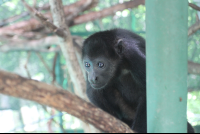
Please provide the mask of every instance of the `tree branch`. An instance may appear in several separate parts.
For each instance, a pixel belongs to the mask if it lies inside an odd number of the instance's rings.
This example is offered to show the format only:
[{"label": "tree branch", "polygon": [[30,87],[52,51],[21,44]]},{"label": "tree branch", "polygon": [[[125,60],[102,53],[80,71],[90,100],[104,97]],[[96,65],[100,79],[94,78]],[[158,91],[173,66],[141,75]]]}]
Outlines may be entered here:
[{"label": "tree branch", "polygon": [[200,21],[197,21],[196,23],[189,27],[188,32],[188,36],[190,36],[200,29]]},{"label": "tree branch", "polygon": [[[67,70],[68,69],[70,73],[70,77],[73,82],[75,93],[80,96],[86,100],[88,100],[87,96],[86,95],[86,85],[84,77],[78,61],[74,50],[72,38],[68,27],[67,26],[64,17],[64,13],[63,9],[62,2],[61,0],[51,0],[49,1],[51,8],[52,13],[53,17],[55,26],[56,25],[61,29],[63,30],[64,35],[62,41],[60,42],[60,46],[66,61],[66,63],[68,66]],[[82,88],[84,90],[79,90]]]},{"label": "tree branch", "polygon": [[92,1],[95,1],[93,0],[86,0],[86,2],[78,8],[71,14],[66,17],[66,22],[68,26],[70,22],[82,12],[86,10],[86,8],[87,10],[90,5],[91,5]]},{"label": "tree branch", "polygon": [[53,77],[53,74],[51,70],[43,58],[40,53],[36,52],[36,54],[39,58],[43,64],[45,68],[46,68],[50,75],[51,73]]},{"label": "tree branch", "polygon": [[41,104],[56,108],[57,109],[61,111],[64,111],[80,119],[93,125],[97,128],[105,132],[122,133],[126,132],[131,133],[133,132],[127,125],[105,112],[91,104],[87,102],[75,95],[67,91],[54,86],[33,80],[27,79],[18,75],[3,71],[0,71],[0,93],[12,96],[30,100],[37,102]]},{"label": "tree branch", "polygon": [[[22,12],[21,14],[13,16],[9,18],[5,19],[0,22],[0,27],[2,27],[8,25],[8,24],[18,20],[25,17],[29,15],[29,13],[27,12]],[[36,7],[36,9],[40,11],[43,10],[49,10],[50,8],[49,4],[47,4],[49,3],[45,4],[41,7]]]},{"label": "tree branch", "polygon": [[[38,40],[34,40],[30,41],[25,40],[9,39],[4,37],[0,37],[3,41],[2,41],[4,45],[1,45],[0,48],[0,52],[20,51],[28,51],[45,52],[56,52],[60,51],[60,48],[58,47],[47,49],[46,48],[51,46],[52,45],[58,45],[59,41],[60,40],[56,37],[58,36],[48,36],[46,37]],[[81,47],[83,40],[82,38],[77,36],[73,36],[73,43],[76,50],[76,51],[80,53],[81,51]]]},{"label": "tree branch", "polygon": [[31,55],[31,52],[26,53],[28,54],[26,62],[24,66],[25,69],[27,73],[28,78],[31,79],[31,76],[27,66],[28,63]]},{"label": "tree branch", "polygon": [[10,23],[18,20],[29,15],[29,13],[28,12],[24,12],[19,15],[16,15],[9,18],[5,19],[0,22],[0,27],[2,27],[8,25]]},{"label": "tree branch", "polygon": [[200,7],[199,7],[196,5],[192,3],[189,3],[189,6],[194,9],[198,11],[200,11]]},{"label": "tree branch", "polygon": [[115,14],[117,11],[121,11],[128,8],[135,8],[139,6],[140,5],[144,5],[145,1],[146,0],[135,0],[133,1],[126,2],[119,4],[117,4],[108,8],[104,9],[100,11],[95,12],[91,12],[87,14],[76,17],[70,24],[69,26],[72,26],[77,25],[83,23],[84,23],[98,19],[111,15]]},{"label": "tree branch", "polygon": [[200,87],[188,87],[188,92],[199,91],[200,91]]},{"label": "tree branch", "polygon": [[200,75],[200,64],[192,62],[193,61],[188,61],[188,73],[193,74]]},{"label": "tree branch", "polygon": [[[71,26],[83,23],[85,23],[92,20],[102,18],[111,15],[113,15],[114,12],[111,10],[117,11],[121,11],[127,8],[134,8],[138,6],[139,5],[144,4],[144,0],[135,0],[133,1],[126,2],[119,4],[117,4],[108,8],[104,9],[100,11],[94,12],[89,13],[84,15],[78,16],[72,20],[71,20],[69,25]],[[20,34],[34,30],[42,29],[44,27],[40,22],[35,19],[29,19],[31,20],[19,22],[11,26],[0,28],[0,35],[11,35]],[[81,0],[77,2],[68,6],[64,6],[65,16],[70,15],[68,14],[73,14],[74,9],[75,10],[85,3],[85,0]],[[96,0],[92,0],[93,3],[86,9],[91,8],[95,6],[97,2]],[[51,15],[52,14],[48,13],[44,15],[47,18],[51,20]]]}]

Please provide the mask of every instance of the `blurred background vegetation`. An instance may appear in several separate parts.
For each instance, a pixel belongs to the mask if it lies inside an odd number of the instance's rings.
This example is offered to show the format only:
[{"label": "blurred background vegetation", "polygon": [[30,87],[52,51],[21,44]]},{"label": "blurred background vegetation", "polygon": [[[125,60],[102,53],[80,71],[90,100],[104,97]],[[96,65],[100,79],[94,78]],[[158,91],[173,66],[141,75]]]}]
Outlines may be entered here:
[{"label": "blurred background vegetation", "polygon": [[[83,132],[83,130],[79,119],[73,117],[65,112],[61,112],[46,106],[44,106],[34,102],[3,95],[0,94],[0,133],[5,132],[65,132],[63,131],[72,132]],[[41,57],[35,51],[20,51],[18,50],[4,53],[0,51],[0,69],[19,74],[24,77],[28,77],[27,70],[29,70],[31,78],[40,81],[51,84],[53,78],[46,66],[52,69],[52,68],[56,53],[54,52],[40,53]],[[81,36],[83,39],[95,32],[115,28],[122,28],[131,30],[144,37],[145,38],[145,5],[141,5],[133,9],[126,9],[122,11],[118,11],[113,15],[71,27],[70,28],[72,35]],[[200,125],[200,75],[188,74],[188,89],[192,89],[188,93],[188,98],[187,111],[188,121],[194,126]],[[22,3],[21,0],[0,0],[0,24],[6,19],[16,15],[19,15],[27,11],[27,10]],[[57,59],[56,68],[58,76],[56,79],[58,84],[67,90],[73,91],[73,87],[68,74],[64,71],[66,67],[65,64],[65,60],[61,52],[56,57]],[[200,30],[188,38],[188,60],[192,61],[196,63],[200,63]],[[99,11],[105,8],[107,8],[118,3],[122,3],[129,0],[100,0],[97,6],[91,9],[91,11]],[[188,27],[195,23],[197,20],[197,14],[200,19],[200,13],[188,6]],[[31,15],[23,15],[25,16],[7,24],[10,25],[22,21],[31,19]],[[37,0],[37,7],[40,7],[49,2],[47,0]],[[78,0],[63,0],[63,5],[70,5]],[[25,0],[29,5],[33,5],[33,0]],[[4,45],[0,38],[0,46]],[[199,1],[195,1],[190,0],[188,1],[194,3]],[[25,67],[27,64],[27,69]]]}]

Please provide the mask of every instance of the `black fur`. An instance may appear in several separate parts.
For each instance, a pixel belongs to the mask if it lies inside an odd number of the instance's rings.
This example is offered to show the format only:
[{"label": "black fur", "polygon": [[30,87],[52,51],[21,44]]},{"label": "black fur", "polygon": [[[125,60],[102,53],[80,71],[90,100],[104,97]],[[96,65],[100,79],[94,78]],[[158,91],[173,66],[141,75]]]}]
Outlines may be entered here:
[{"label": "black fur", "polygon": [[[138,132],[147,132],[146,107],[146,67],[145,44],[145,40],[138,35],[127,30],[121,29],[114,29],[107,31],[99,32],[92,35],[84,41],[83,49],[82,51],[83,63],[89,65],[89,67],[85,67],[87,74],[87,94],[90,100],[93,104],[116,117],[124,122],[130,126],[134,130]],[[103,68],[97,67],[97,63],[103,63],[105,67]]]}]

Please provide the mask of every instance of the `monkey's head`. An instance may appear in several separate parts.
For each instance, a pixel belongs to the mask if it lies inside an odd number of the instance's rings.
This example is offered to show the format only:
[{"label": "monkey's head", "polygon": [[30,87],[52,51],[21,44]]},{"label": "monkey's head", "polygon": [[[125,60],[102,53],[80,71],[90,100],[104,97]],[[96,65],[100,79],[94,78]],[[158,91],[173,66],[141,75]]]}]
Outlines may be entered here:
[{"label": "monkey's head", "polygon": [[123,50],[122,44],[122,40],[117,40],[116,37],[112,36],[114,34],[107,34],[106,36],[106,32],[102,33],[103,32],[98,32],[88,38],[84,41],[82,52],[83,66],[87,73],[88,80],[91,86],[95,89],[101,89],[112,83],[113,78],[116,78],[117,73],[119,70],[118,68],[121,62],[121,54]]}]

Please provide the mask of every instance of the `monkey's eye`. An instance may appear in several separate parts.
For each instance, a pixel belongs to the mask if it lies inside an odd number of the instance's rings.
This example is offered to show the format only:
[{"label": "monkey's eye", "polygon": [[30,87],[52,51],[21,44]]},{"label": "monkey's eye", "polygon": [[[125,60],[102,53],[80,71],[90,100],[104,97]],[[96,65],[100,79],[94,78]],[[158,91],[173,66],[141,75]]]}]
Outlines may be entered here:
[{"label": "monkey's eye", "polygon": [[99,62],[98,65],[101,69],[102,68],[104,67],[104,63]]},{"label": "monkey's eye", "polygon": [[90,65],[87,61],[85,64],[85,67],[90,67]]}]

